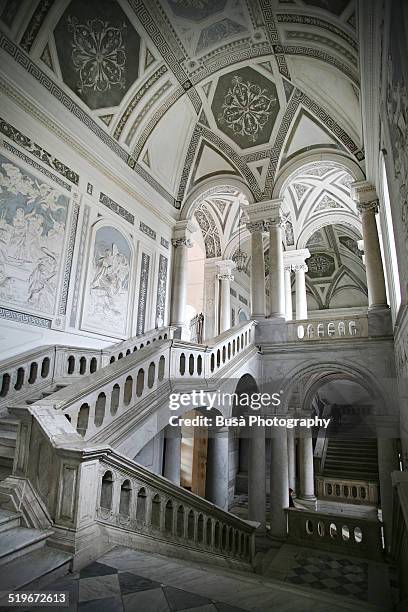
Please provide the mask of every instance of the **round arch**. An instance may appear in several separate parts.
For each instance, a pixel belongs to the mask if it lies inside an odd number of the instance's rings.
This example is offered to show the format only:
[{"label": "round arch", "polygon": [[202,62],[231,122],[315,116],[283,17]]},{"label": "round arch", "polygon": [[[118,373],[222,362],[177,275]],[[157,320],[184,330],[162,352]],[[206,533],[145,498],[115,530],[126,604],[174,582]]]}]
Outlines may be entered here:
[{"label": "round arch", "polygon": [[300,364],[287,373],[281,384],[281,388],[283,391],[283,398],[282,407],[286,413],[289,407],[288,404],[291,398],[294,382],[309,375],[309,379],[303,401],[302,409],[309,405],[311,400],[320,386],[335,379],[347,379],[358,384],[368,392],[369,396],[373,398],[374,403],[380,403],[387,405],[391,400],[380,386],[375,375],[364,369],[354,364],[351,367],[348,363],[340,362],[328,362],[326,363],[317,363],[310,365]]},{"label": "round arch", "polygon": [[186,198],[182,206],[180,213],[180,220],[188,220],[192,219],[195,209],[207,196],[215,194],[224,186],[231,186],[242,192],[250,204],[254,202],[254,197],[246,182],[240,176],[224,174],[217,177],[213,177],[206,179],[191,191]]},{"label": "round arch", "polygon": [[324,227],[331,225],[344,225],[352,227],[361,237],[362,235],[362,227],[360,218],[346,211],[336,212],[330,211],[320,217],[320,218],[315,219],[306,225],[302,230],[297,241],[297,249],[303,249],[307,247],[307,242],[314,233]]},{"label": "round arch", "polygon": [[365,175],[358,163],[346,155],[341,153],[325,150],[316,150],[312,153],[308,152],[303,153],[287,163],[280,169],[274,186],[272,199],[280,198],[283,193],[292,174],[307,164],[319,162],[330,162],[334,163],[348,171],[353,177],[357,181],[365,180]]}]

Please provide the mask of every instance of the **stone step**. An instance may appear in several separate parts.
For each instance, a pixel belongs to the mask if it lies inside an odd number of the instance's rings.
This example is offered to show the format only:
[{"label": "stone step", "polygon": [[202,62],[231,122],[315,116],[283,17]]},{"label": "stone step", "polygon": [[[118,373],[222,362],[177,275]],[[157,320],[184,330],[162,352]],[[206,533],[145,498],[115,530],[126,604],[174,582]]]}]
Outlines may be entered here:
[{"label": "stone step", "polygon": [[[17,590],[30,587],[41,588],[63,576],[69,572],[72,555],[68,553],[46,546],[44,546],[16,559],[7,564],[7,571],[0,572],[0,591],[6,591]],[[0,600],[0,606],[5,604]]]},{"label": "stone step", "polygon": [[0,509],[0,533],[16,528],[20,526],[21,518],[21,514],[2,509]]},{"label": "stone step", "polygon": [[0,565],[8,564],[15,559],[32,551],[44,546],[46,539],[54,532],[50,531],[43,531],[36,529],[21,527],[16,527],[0,533]]}]

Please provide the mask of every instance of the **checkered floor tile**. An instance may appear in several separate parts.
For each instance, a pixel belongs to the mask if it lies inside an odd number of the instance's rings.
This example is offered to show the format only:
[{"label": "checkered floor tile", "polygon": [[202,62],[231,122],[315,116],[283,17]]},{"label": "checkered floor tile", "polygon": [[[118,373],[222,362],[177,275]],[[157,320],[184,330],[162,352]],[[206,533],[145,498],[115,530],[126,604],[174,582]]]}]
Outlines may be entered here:
[{"label": "checkered floor tile", "polygon": [[[68,591],[70,604],[69,611],[104,612],[133,612],[137,610],[144,612],[191,612],[245,612],[240,609],[193,593],[157,582],[135,574],[130,571],[119,571],[115,568],[97,561],[82,569],[79,574],[66,576],[47,586],[46,591]],[[32,608],[31,610],[38,612],[39,608]]]},{"label": "checkered floor tile", "polygon": [[343,596],[352,596],[364,601],[368,601],[368,563],[354,560],[335,558],[325,554],[312,555],[300,553],[295,556],[295,562],[286,576],[285,581],[298,585],[306,586],[322,590],[327,590]]}]

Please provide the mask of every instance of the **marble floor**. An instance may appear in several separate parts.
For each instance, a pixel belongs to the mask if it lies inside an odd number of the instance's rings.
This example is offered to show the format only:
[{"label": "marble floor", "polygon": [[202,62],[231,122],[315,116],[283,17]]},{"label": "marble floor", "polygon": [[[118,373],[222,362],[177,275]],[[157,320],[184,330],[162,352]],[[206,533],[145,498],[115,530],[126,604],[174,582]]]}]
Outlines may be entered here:
[{"label": "marble floor", "polygon": [[[317,559],[318,554],[312,550],[313,556],[301,549],[285,551],[285,544],[276,565],[282,569],[276,573],[276,579],[255,574],[234,572],[225,567],[219,568],[173,559],[156,554],[116,547],[76,574],[70,574],[49,585],[45,591],[68,591],[70,596],[70,608],[59,608],[68,611],[127,612],[238,612],[249,611],[260,612],[354,612],[388,610],[388,607],[370,605],[366,597],[370,571],[359,561],[355,579],[350,579],[356,569],[341,563],[330,568],[337,575],[342,572],[349,576],[347,584],[356,586],[343,594],[330,589],[331,582],[324,587],[313,587],[316,572],[327,572],[327,564],[334,560]],[[318,580],[323,586],[326,578],[322,575]],[[337,581],[333,573],[331,580]],[[314,576],[311,582],[307,576]],[[38,611],[42,608],[31,608]],[[274,559],[275,565],[278,554]],[[299,567],[304,569],[298,572]]]}]

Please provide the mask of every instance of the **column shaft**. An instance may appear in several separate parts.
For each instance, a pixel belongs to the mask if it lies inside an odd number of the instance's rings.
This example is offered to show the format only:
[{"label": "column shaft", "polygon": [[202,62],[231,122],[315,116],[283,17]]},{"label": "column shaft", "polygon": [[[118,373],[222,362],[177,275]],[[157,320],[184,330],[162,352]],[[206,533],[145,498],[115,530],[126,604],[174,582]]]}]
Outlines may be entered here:
[{"label": "column shaft", "polygon": [[216,505],[226,510],[228,509],[228,429],[214,430],[209,430],[207,456],[206,483],[206,499],[212,502]]},{"label": "column shaft", "polygon": [[265,469],[265,427],[252,427],[250,432],[248,466],[248,519],[261,523],[261,528],[265,528],[266,492]]},{"label": "column shaft", "polygon": [[163,473],[164,477],[179,486],[180,482],[181,456],[181,427],[167,426],[166,428],[164,468]]},{"label": "column shaft", "polygon": [[270,245],[269,252],[269,267],[270,289],[270,317],[285,317],[284,270],[283,258],[282,235],[282,230],[279,222],[271,222],[269,225]]},{"label": "column shaft", "polygon": [[307,300],[306,293],[305,272],[308,267],[300,265],[295,267],[296,291],[296,319],[299,320],[307,319]]},{"label": "column shaft", "polygon": [[187,270],[188,256],[187,245],[180,245],[175,248],[173,264],[173,281],[171,305],[171,324],[180,327],[185,324],[185,311],[187,296]]},{"label": "column shaft", "polygon": [[220,321],[220,333],[229,330],[231,326],[231,311],[230,288],[230,281],[224,278],[220,280],[221,284],[221,290]]},{"label": "column shaft", "polygon": [[262,223],[260,223],[257,230],[253,229],[248,225],[251,232],[251,304],[252,316],[253,318],[265,316],[265,272],[264,253],[262,235]]},{"label": "column shaft", "polygon": [[292,429],[287,429],[287,435],[288,457],[288,476],[289,486],[295,493],[296,489],[296,467],[295,444],[295,431],[292,427]]},{"label": "column shaft", "polygon": [[300,473],[300,493],[299,497],[304,500],[315,501],[314,482],[313,450],[312,432],[311,429],[303,428],[301,437],[299,439]]},{"label": "column shaft", "polygon": [[387,303],[385,281],[380,248],[378,232],[375,218],[376,208],[374,207],[369,208],[361,207],[362,228],[364,248],[367,283],[369,308],[387,308]]},{"label": "column shaft", "polygon": [[270,486],[270,533],[272,537],[282,538],[286,537],[287,529],[287,522],[285,510],[289,505],[288,463],[287,437],[286,428],[278,427],[272,430],[271,449]]},{"label": "column shaft", "polygon": [[293,318],[292,290],[291,283],[291,266],[285,266],[285,306],[286,320],[290,322]]}]

